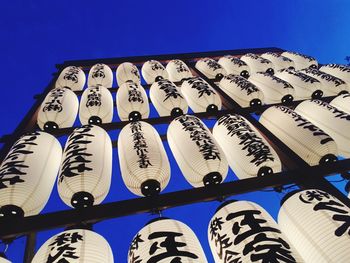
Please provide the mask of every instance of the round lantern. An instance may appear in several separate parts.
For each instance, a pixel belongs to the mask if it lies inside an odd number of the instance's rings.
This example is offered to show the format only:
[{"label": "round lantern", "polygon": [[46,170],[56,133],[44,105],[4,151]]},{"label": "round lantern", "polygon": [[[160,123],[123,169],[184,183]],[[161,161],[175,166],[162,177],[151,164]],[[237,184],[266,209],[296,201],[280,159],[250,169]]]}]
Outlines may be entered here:
[{"label": "round lantern", "polygon": [[188,226],[181,222],[176,220],[165,218],[159,218],[152,220],[141,229],[135,236],[130,244],[128,256],[128,263],[150,263],[155,262],[164,263],[168,262],[189,263],[207,263],[207,259],[199,241],[195,234]]},{"label": "round lantern", "polygon": [[265,176],[274,173],[280,172],[282,167],[280,159],[275,151],[252,124],[242,116],[235,114],[230,114],[222,117],[217,121],[213,129],[213,136],[221,147],[225,154],[231,168],[239,179],[242,179],[259,176]]},{"label": "round lantern", "polygon": [[159,115],[162,116],[167,116],[172,115],[170,116],[176,117],[187,113],[188,109],[188,105],[181,91],[177,88],[175,84],[168,80],[160,80],[153,83],[150,89],[150,98]]},{"label": "round lantern", "polygon": [[74,92],[66,88],[55,88],[48,93],[41,105],[39,112],[38,111],[37,123],[40,128],[45,131],[50,132],[60,128],[72,127],[75,121],[76,117],[78,113],[79,103],[78,99]]},{"label": "round lantern", "polygon": [[337,77],[347,82],[348,85],[350,85],[350,66],[346,65],[334,64],[327,64],[323,66],[319,69],[322,71]]},{"label": "round lantern", "polygon": [[64,150],[57,184],[59,194],[64,203],[75,208],[83,208],[101,203],[107,195],[110,187],[112,171],[112,144],[108,133],[103,129],[94,125],[86,125],[79,128],[76,128],[68,138]]},{"label": "round lantern", "polygon": [[148,118],[150,111],[149,103],[147,95],[143,87],[139,84],[132,82],[126,82],[120,86],[116,95],[116,100],[117,110],[119,117],[122,121],[134,121]]},{"label": "round lantern", "polygon": [[90,87],[103,86],[107,88],[111,88],[113,83],[113,73],[110,67],[107,65],[99,63],[99,64],[94,65],[90,70],[88,76],[88,87]]},{"label": "round lantern", "polygon": [[185,98],[188,104],[194,112],[215,112],[221,109],[222,105],[221,99],[219,95],[206,81],[199,77],[194,77],[183,82],[181,87],[181,91]]},{"label": "round lantern", "polygon": [[142,71],[142,75],[147,84],[151,84],[156,81],[163,79],[168,79],[169,77],[168,73],[165,68],[159,61],[153,60],[149,60],[143,64],[141,71]]},{"label": "round lantern", "polygon": [[0,255],[0,263],[10,263],[12,262],[6,259],[6,255],[1,255],[1,252]]},{"label": "round lantern", "polygon": [[176,59],[168,62],[166,69],[169,75],[169,80],[173,82],[179,82],[184,80],[185,79],[193,77],[193,76],[189,68],[183,61]]},{"label": "round lantern", "polygon": [[84,72],[78,67],[72,66],[68,67],[66,67],[60,74],[56,81],[55,86],[57,88],[68,88],[74,91],[78,91],[82,90],[84,86],[86,81],[86,77]]},{"label": "round lantern", "polygon": [[109,90],[102,86],[95,87],[91,87],[85,90],[82,95],[80,103],[79,112],[79,118],[82,125],[90,124],[94,124],[98,125],[104,123],[110,123],[113,118],[113,99],[111,94]]},{"label": "round lantern", "polygon": [[295,52],[285,51],[287,52],[283,52],[281,55],[290,59],[294,62],[294,66],[295,70],[300,70],[302,69],[311,67],[312,68],[316,68],[318,67],[318,63],[315,58]]},{"label": "round lantern", "polygon": [[283,69],[289,68],[293,68],[295,67],[294,62],[290,59],[277,53],[269,52],[262,54],[261,57],[271,61],[274,66],[274,69],[277,71]]},{"label": "round lantern", "polygon": [[62,153],[62,149],[60,144],[56,138],[51,135],[44,132],[35,132],[23,136],[16,141],[5,158],[0,167],[0,218],[6,218],[37,215],[44,207],[48,200],[55,182],[61,159]]},{"label": "round lantern", "polygon": [[262,207],[255,203],[247,201],[229,201],[224,203],[219,207],[209,223],[208,230],[208,240],[214,259],[216,263],[241,262],[287,262],[291,263],[302,262],[300,256],[280,229],[275,221]]},{"label": "round lantern", "polygon": [[167,185],[170,179],[170,165],[160,137],[157,131],[150,124],[140,121],[138,122],[131,122],[122,129],[119,135],[118,142],[118,151],[121,174],[126,187],[133,193],[140,196],[154,196],[160,193]]},{"label": "round lantern", "polygon": [[218,62],[225,70],[227,73],[228,74],[240,75],[241,76],[245,78],[248,78],[250,75],[250,70],[247,64],[243,61],[236,57],[229,55],[228,55],[220,58]]},{"label": "round lantern", "polygon": [[319,263],[327,263],[350,262],[350,257],[349,250],[350,248],[348,226],[349,228],[350,209],[344,204],[336,198],[328,193],[317,189],[309,189],[296,192],[292,192],[286,195],[282,201],[282,205],[278,215],[278,223],[282,231],[287,237],[290,242],[300,254],[304,262]]},{"label": "round lantern", "polygon": [[350,114],[350,94],[342,94],[333,99],[330,103],[330,105],[337,108],[342,111],[347,112],[345,113]]},{"label": "round lantern", "polygon": [[338,148],[339,154],[347,158],[350,158],[350,115],[332,106],[327,103],[320,100],[309,100],[301,103],[295,108],[295,112],[296,112],[320,128],[332,137],[336,143]]},{"label": "round lantern", "polygon": [[167,135],[169,145],[179,167],[187,181],[194,187],[209,186],[221,183],[226,178],[228,170],[228,164],[223,151],[209,130],[199,118],[189,115],[182,115],[171,122],[168,128]]},{"label": "round lantern", "polygon": [[229,74],[231,75],[226,76],[220,81],[219,86],[226,94],[234,100],[242,107],[254,107],[261,106],[264,98],[262,91],[256,86],[245,78],[240,76],[236,75]]},{"label": "round lantern", "polygon": [[310,165],[316,165],[320,163],[325,163],[335,161],[338,154],[337,146],[334,140],[325,132],[294,111],[287,107],[283,106],[273,106],[264,111],[259,121],[278,138],[305,161]]},{"label": "round lantern", "polygon": [[74,229],[70,230],[67,230],[53,236],[44,243],[37,252],[31,263],[63,262],[62,263],[66,262],[103,263],[112,263],[114,262],[112,249],[104,237],[90,230],[80,229]]},{"label": "round lantern", "polygon": [[199,60],[198,60],[195,65],[196,68],[204,74],[207,78],[212,79],[221,80],[224,75],[226,75],[226,71],[225,70],[218,62],[213,59],[209,58],[204,58]]},{"label": "round lantern", "polygon": [[116,79],[119,87],[125,83],[126,82],[131,81],[138,84],[141,84],[141,80],[139,71],[137,67],[133,64],[129,62],[125,62],[121,64],[120,64],[117,69],[116,72]]},{"label": "round lantern", "polygon": [[274,66],[271,61],[268,60],[256,54],[249,53],[244,55],[241,58],[249,67],[251,71],[251,74],[254,74],[258,72],[265,72],[270,74],[274,74]]}]

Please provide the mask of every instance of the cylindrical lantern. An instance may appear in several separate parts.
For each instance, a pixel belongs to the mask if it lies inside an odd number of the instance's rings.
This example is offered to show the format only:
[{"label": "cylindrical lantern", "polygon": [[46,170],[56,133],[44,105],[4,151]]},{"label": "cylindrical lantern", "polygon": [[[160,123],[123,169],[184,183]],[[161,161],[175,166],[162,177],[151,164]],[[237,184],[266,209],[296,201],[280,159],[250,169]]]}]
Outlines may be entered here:
[{"label": "cylindrical lantern", "polygon": [[169,75],[169,80],[173,82],[179,82],[185,80],[185,79],[193,77],[193,76],[189,68],[183,61],[176,59],[168,62],[166,69]]},{"label": "cylindrical lantern", "polygon": [[338,148],[339,154],[347,158],[350,158],[350,115],[332,106],[327,103],[320,100],[309,100],[301,103],[295,108],[295,112],[296,112],[320,128],[332,137],[336,143]]},{"label": "cylindrical lantern", "polygon": [[5,255],[1,255],[1,252],[0,255],[0,263],[10,263],[12,262],[5,258],[7,257]]},{"label": "cylindrical lantern", "polygon": [[160,193],[167,185],[170,179],[170,165],[160,137],[157,131],[150,124],[140,121],[138,122],[131,122],[122,129],[119,135],[118,142],[118,151],[121,174],[126,187],[133,193],[140,196],[154,196]]},{"label": "cylindrical lantern", "polygon": [[228,55],[220,58],[218,62],[225,70],[227,73],[228,74],[240,75],[241,76],[245,78],[248,78],[250,75],[250,70],[247,64],[243,61],[236,57],[229,55]]},{"label": "cylindrical lantern", "polygon": [[255,85],[249,81],[245,78],[237,75],[229,74],[231,75],[226,76],[220,81],[219,86],[226,94],[234,100],[242,107],[252,107],[261,106],[264,99],[264,96],[261,90]]},{"label": "cylindrical lantern", "polygon": [[322,71],[337,77],[347,82],[348,85],[350,85],[350,66],[346,65],[334,64],[327,64],[323,66],[319,69]]},{"label": "cylindrical lantern", "polygon": [[64,149],[57,185],[59,194],[64,203],[75,208],[83,208],[101,203],[107,195],[110,187],[112,171],[112,146],[110,138],[107,132],[103,129],[94,125],[86,125],[79,128],[75,129],[68,139]]},{"label": "cylindrical lantern", "polygon": [[282,206],[278,215],[278,223],[282,231],[287,237],[290,242],[300,254],[304,262],[317,263],[329,263],[350,262],[349,224],[350,216],[350,209],[335,197],[323,191],[316,189],[309,189],[296,192],[292,192],[286,195],[282,201]]},{"label": "cylindrical lantern", "polygon": [[94,124],[98,125],[104,123],[110,123],[113,118],[113,99],[111,94],[109,90],[102,86],[98,86],[96,87],[90,87],[83,92],[80,103],[79,112],[79,118],[82,125],[90,124]]},{"label": "cylindrical lantern", "polygon": [[167,135],[169,145],[179,167],[187,181],[194,187],[208,186],[221,183],[226,178],[228,170],[228,164],[223,151],[209,130],[199,118],[189,115],[182,115],[171,122],[168,128]]},{"label": "cylindrical lantern", "polygon": [[195,234],[188,226],[181,222],[176,220],[165,218],[158,218],[151,221],[142,228],[135,236],[130,244],[128,256],[128,263],[171,263],[169,262],[178,263],[207,263],[207,259],[199,241]]},{"label": "cylindrical lantern", "polygon": [[129,62],[125,62],[121,64],[120,64],[117,69],[116,72],[116,79],[119,87],[123,85],[125,82],[130,81],[135,82],[133,83],[141,84],[141,80],[139,71],[137,67],[133,64]]},{"label": "cylindrical lantern", "polygon": [[107,65],[99,63],[99,64],[94,65],[90,70],[88,76],[88,87],[92,87],[101,86],[108,88],[111,88],[113,83],[113,73],[110,67]]},{"label": "cylindrical lantern", "polygon": [[221,80],[224,75],[226,75],[226,71],[225,70],[218,62],[213,59],[209,58],[204,58],[199,60],[198,60],[195,65],[196,68],[204,74],[207,78],[212,79]]},{"label": "cylindrical lantern", "polygon": [[259,176],[265,176],[274,173],[280,172],[282,167],[281,162],[277,154],[256,128],[247,120],[242,116],[235,114],[230,114],[222,117],[217,121],[213,129],[213,135],[216,140],[223,150],[231,168],[239,179],[242,179]]},{"label": "cylindrical lantern", "polygon": [[0,219],[3,218],[36,215],[44,208],[48,200],[55,182],[61,159],[62,153],[62,149],[60,144],[56,138],[51,135],[44,132],[35,132],[23,136],[16,141],[5,158],[0,167]]},{"label": "cylindrical lantern", "polygon": [[117,110],[119,117],[122,121],[128,121],[126,120],[134,121],[148,118],[150,111],[149,103],[147,95],[143,87],[139,84],[132,82],[126,82],[120,86],[116,95],[116,100]]},{"label": "cylindrical lantern", "polygon": [[274,66],[271,61],[268,60],[256,54],[249,53],[244,55],[241,58],[249,67],[251,71],[251,74],[254,74],[258,72],[265,72],[270,74],[274,74]]},{"label": "cylindrical lantern", "polygon": [[214,112],[221,109],[222,105],[221,99],[219,95],[206,81],[199,77],[194,77],[183,82],[181,87],[181,91],[185,98],[188,104],[193,111],[194,112]]},{"label": "cylindrical lantern", "polygon": [[32,261],[32,263],[38,263],[59,262],[66,263],[70,262],[99,263],[112,263],[114,262],[112,249],[104,237],[90,230],[80,229],[74,229],[70,230],[67,230],[53,236],[44,243],[37,252]]},{"label": "cylindrical lantern", "polygon": [[310,56],[309,56],[295,52],[287,51],[285,53],[284,51],[281,55],[290,59],[294,62],[294,66],[295,70],[300,70],[302,69],[311,67],[312,68],[316,68],[318,67],[318,63],[316,59]]},{"label": "cylindrical lantern", "polygon": [[86,77],[84,72],[78,67],[72,66],[68,67],[66,67],[60,74],[57,80],[56,79],[55,87],[58,88],[68,88],[74,91],[78,91],[83,89],[84,86],[86,81]]},{"label": "cylindrical lantern", "polygon": [[330,103],[332,106],[337,108],[342,111],[347,112],[345,113],[350,114],[350,94],[342,94],[333,99]]},{"label": "cylindrical lantern", "polygon": [[261,57],[271,61],[274,66],[274,69],[277,71],[282,69],[291,68],[295,68],[294,62],[290,59],[277,53],[269,52],[262,54]]},{"label": "cylindrical lantern", "polygon": [[170,116],[176,117],[187,113],[188,109],[188,105],[181,91],[177,88],[175,84],[168,80],[160,80],[153,83],[150,89],[150,98],[159,115],[162,116],[167,116],[172,115]]},{"label": "cylindrical lantern", "polygon": [[66,88],[55,88],[48,93],[41,105],[39,112],[38,111],[37,123],[41,130],[49,132],[53,131],[60,128],[72,127],[78,113],[79,105],[79,101],[77,97],[74,92]]},{"label": "cylindrical lantern", "polygon": [[209,223],[208,230],[208,239],[215,263],[244,262],[286,262],[290,263],[302,262],[299,255],[296,250],[292,247],[287,238],[281,231],[275,220],[267,213],[265,209],[255,203],[247,201],[230,201],[223,204],[219,207]]},{"label": "cylindrical lantern", "polygon": [[147,84],[151,84],[156,81],[163,79],[169,79],[169,77],[168,73],[165,68],[159,61],[154,60],[150,60],[146,62],[143,65],[141,69],[142,75]]},{"label": "cylindrical lantern", "polygon": [[260,118],[260,122],[284,143],[297,154],[306,162],[311,165],[315,165],[322,163],[330,162],[335,160],[338,153],[337,146],[334,140],[329,135],[294,111],[287,107],[283,106],[273,106],[264,111]]}]

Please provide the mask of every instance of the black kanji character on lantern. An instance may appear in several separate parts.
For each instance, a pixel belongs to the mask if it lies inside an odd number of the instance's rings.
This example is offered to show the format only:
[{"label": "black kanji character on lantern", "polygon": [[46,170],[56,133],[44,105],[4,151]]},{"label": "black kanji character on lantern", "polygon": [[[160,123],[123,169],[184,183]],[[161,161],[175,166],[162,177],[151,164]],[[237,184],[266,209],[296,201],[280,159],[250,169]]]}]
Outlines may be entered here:
[{"label": "black kanji character on lantern", "polygon": [[131,102],[137,102],[144,103],[144,100],[142,96],[142,92],[139,89],[137,85],[133,83],[129,83],[128,96],[128,101]]},{"label": "black kanji character on lantern", "polygon": [[134,238],[131,243],[129,251],[129,256],[130,258],[129,263],[140,263],[143,261],[140,258],[140,256],[136,256],[135,253],[138,249],[139,247],[139,243],[143,243],[145,241],[141,238],[141,234],[138,233]]},{"label": "black kanji character on lantern", "polygon": [[104,65],[102,64],[97,64],[96,66],[95,64],[94,71],[92,73],[92,78],[105,78],[104,67]]},{"label": "black kanji character on lantern", "polygon": [[44,107],[43,108],[43,112],[51,111],[60,112],[63,110],[62,103],[61,99],[66,91],[65,89],[64,89],[59,88],[55,89],[49,93],[50,101],[48,101],[46,102]]},{"label": "black kanji character on lantern", "polygon": [[74,83],[78,83],[78,78],[79,68],[78,68],[74,66],[73,66],[71,67],[70,67],[68,71],[65,74],[63,78],[63,79],[73,81]]},{"label": "black kanji character on lantern", "polygon": [[[76,253],[76,247],[72,246],[71,245],[81,241],[83,241],[83,236],[81,235],[77,232],[72,232],[74,233],[64,233],[60,235],[55,238],[54,242],[49,245],[51,247],[51,251],[47,259],[47,263],[55,263],[53,262],[62,263],[69,263],[68,259],[78,259],[79,257]],[[55,252],[53,251],[57,252],[55,254],[51,254]]]},{"label": "black kanji character on lantern", "polygon": [[141,124],[138,122],[132,122],[130,125],[133,140],[134,144],[133,149],[136,150],[136,154],[137,154],[139,158],[137,162],[138,162],[140,168],[147,168],[148,166],[152,166],[152,164],[148,155],[148,146],[146,141],[144,137],[144,133],[143,133]]},{"label": "black kanji character on lantern", "polygon": [[158,83],[160,86],[159,88],[165,92],[166,96],[163,102],[169,99],[169,98],[173,98],[175,99],[179,97],[179,98],[183,98],[183,97],[179,92],[174,84],[167,80],[160,80],[162,81],[158,81]]},{"label": "black kanji character on lantern", "polygon": [[86,107],[101,106],[102,104],[102,96],[101,91],[99,87],[95,87],[97,88],[90,89],[88,94],[87,97]]}]

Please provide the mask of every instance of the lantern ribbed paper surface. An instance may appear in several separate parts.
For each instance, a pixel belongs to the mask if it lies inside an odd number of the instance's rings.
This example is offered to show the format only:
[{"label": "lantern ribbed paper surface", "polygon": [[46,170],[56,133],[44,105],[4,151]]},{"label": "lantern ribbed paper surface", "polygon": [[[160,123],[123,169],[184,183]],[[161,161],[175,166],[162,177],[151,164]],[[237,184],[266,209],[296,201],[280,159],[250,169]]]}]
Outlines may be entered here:
[{"label": "lantern ribbed paper surface", "polygon": [[295,108],[295,112],[301,115],[331,136],[335,141],[338,148],[339,154],[347,158],[350,158],[350,115],[332,106],[327,103],[320,100],[313,100],[309,101],[305,101],[301,103]]},{"label": "lantern ribbed paper surface", "polygon": [[350,85],[350,66],[346,65],[334,64],[327,64],[323,66],[319,69],[322,71],[337,77],[347,82],[348,85]]},{"label": "lantern ribbed paper surface", "polygon": [[241,58],[249,67],[251,71],[251,75],[256,73],[259,72],[265,72],[270,74],[274,74],[274,66],[271,61],[268,60],[258,55],[250,53],[243,55]]},{"label": "lantern ribbed paper surface", "polygon": [[311,165],[315,165],[326,162],[334,161],[338,153],[337,146],[334,140],[330,136],[294,111],[284,106],[273,106],[264,111],[259,121],[276,136],[291,149],[309,164]]},{"label": "lantern ribbed paper surface", "polygon": [[188,105],[181,91],[177,88],[175,84],[168,80],[161,80],[153,83],[150,89],[150,98],[159,115],[162,116],[179,116],[187,113],[188,109]]},{"label": "lantern ribbed paper surface", "polygon": [[79,68],[74,66],[70,66],[70,67],[65,68],[60,74],[55,84],[55,88],[68,88],[74,91],[78,91],[83,89],[84,86],[86,81],[86,77],[84,72]]},{"label": "lantern ribbed paper surface", "polygon": [[174,156],[186,180],[194,187],[198,187],[222,183],[221,182],[226,178],[228,170],[228,164],[223,151],[209,130],[199,118],[189,115],[183,115],[173,120],[168,127],[167,136],[169,145]]},{"label": "lantern ribbed paper surface", "polygon": [[94,125],[86,125],[74,130],[67,140],[64,151],[57,184],[59,194],[64,203],[71,207],[80,208],[98,204],[102,202],[107,195],[110,187],[112,170],[112,146],[110,138],[107,132],[103,129]]},{"label": "lantern ribbed paper surface", "polygon": [[113,98],[109,90],[101,85],[96,87],[91,87],[85,90],[82,95],[80,102],[79,113],[79,118],[82,125],[91,124],[95,124],[97,125],[103,123],[110,123],[113,118]]},{"label": "lantern ribbed paper surface", "polygon": [[150,60],[146,62],[145,62],[142,67],[141,69],[142,75],[147,84],[151,84],[156,81],[163,79],[169,79],[169,76],[167,71],[163,65],[158,61],[154,60]]},{"label": "lantern ribbed paper surface", "polygon": [[137,67],[133,64],[129,62],[125,62],[121,64],[120,64],[117,69],[116,72],[116,78],[118,85],[119,86],[123,85],[125,82],[130,81],[135,82],[133,83],[141,84],[141,79],[139,71]]},{"label": "lantern ribbed paper surface", "polygon": [[40,129],[50,132],[56,129],[61,128],[72,127],[78,113],[79,106],[79,102],[77,97],[74,92],[66,88],[55,88],[48,93],[41,105],[40,109],[38,113],[37,122]]},{"label": "lantern ribbed paper surface", "polygon": [[349,229],[350,212],[349,208],[335,197],[323,191],[316,189],[309,189],[290,194],[286,196],[278,215],[278,223],[282,231],[287,237],[290,242],[299,253],[305,262],[316,263],[329,263],[350,262],[350,245],[348,227]]},{"label": "lantern ribbed paper surface", "polygon": [[255,203],[247,201],[229,201],[220,206],[210,221],[208,228],[208,238],[211,250],[216,263],[241,262],[247,263],[252,262],[258,262],[262,263],[269,262],[286,262],[290,263],[297,262],[302,262],[299,254],[291,245],[287,238],[281,231],[279,227],[275,221],[262,207]]},{"label": "lantern ribbed paper surface", "polygon": [[125,126],[121,131],[118,138],[118,151],[121,174],[126,187],[133,193],[140,196],[152,196],[156,195],[166,187],[170,179],[170,164],[160,137],[157,131],[149,124],[140,120],[139,122],[132,122]]},{"label": "lantern ribbed paper surface", "polygon": [[206,257],[199,241],[195,234],[188,226],[181,222],[176,220],[165,218],[158,218],[151,221],[140,230],[135,236],[130,245],[128,256],[128,263],[171,263],[169,262],[178,263],[207,263]]},{"label": "lantern ribbed paper surface", "polygon": [[277,53],[269,52],[262,54],[261,57],[270,61],[271,61],[276,71],[283,69],[289,68],[293,68],[295,67],[294,62],[290,59]]},{"label": "lantern ribbed paper surface", "polygon": [[345,113],[350,114],[350,94],[342,94],[344,95],[340,95],[333,99],[330,103],[332,106],[337,108],[342,111],[347,112]]},{"label": "lantern ribbed paper surface", "polygon": [[295,52],[285,51],[287,52],[283,52],[281,55],[290,59],[293,61],[295,66],[294,65],[295,70],[300,70],[302,69],[311,67],[312,68],[317,68],[318,66],[318,62],[313,57],[305,55]]},{"label": "lantern ribbed paper surface", "polygon": [[193,76],[190,70],[186,64],[183,61],[176,59],[168,62],[166,69],[169,75],[169,80],[173,82],[179,82],[185,79],[193,77]]},{"label": "lantern ribbed paper surface", "polygon": [[222,117],[218,120],[213,129],[213,135],[216,140],[223,150],[231,168],[239,179],[243,179],[251,177],[264,176],[281,171],[281,162],[277,154],[274,150],[251,123],[243,117],[235,114],[230,114]]},{"label": "lantern ribbed paper surface", "polygon": [[110,67],[107,65],[99,63],[99,64],[94,65],[90,70],[88,76],[88,87],[90,87],[103,86],[107,88],[111,88],[113,83],[113,73]]},{"label": "lantern ribbed paper surface", "polygon": [[15,216],[19,216],[24,212],[24,216],[37,215],[44,207],[48,200],[55,182],[61,159],[62,153],[62,149],[60,144],[56,138],[51,135],[44,132],[35,132],[30,134],[22,136],[19,140],[16,141],[0,166],[0,217]]},{"label": "lantern ribbed paper surface", "polygon": [[0,256],[0,263],[11,263],[11,261],[7,260],[7,259]]},{"label": "lantern ribbed paper surface", "polygon": [[83,229],[74,229],[65,231],[53,236],[44,243],[33,258],[32,263],[62,262],[63,263],[71,262],[82,263],[112,263],[114,262],[112,249],[104,237],[92,231]]},{"label": "lantern ribbed paper surface", "polygon": [[228,74],[240,75],[241,76],[245,78],[248,78],[250,75],[250,70],[247,64],[243,61],[238,58],[233,56],[228,55],[220,58],[218,62],[225,70],[227,73]]},{"label": "lantern ribbed paper surface", "polygon": [[212,79],[216,79],[220,80],[226,73],[225,69],[216,61],[214,59],[208,58],[205,58],[198,60],[195,65],[196,68],[204,74],[207,78]]}]

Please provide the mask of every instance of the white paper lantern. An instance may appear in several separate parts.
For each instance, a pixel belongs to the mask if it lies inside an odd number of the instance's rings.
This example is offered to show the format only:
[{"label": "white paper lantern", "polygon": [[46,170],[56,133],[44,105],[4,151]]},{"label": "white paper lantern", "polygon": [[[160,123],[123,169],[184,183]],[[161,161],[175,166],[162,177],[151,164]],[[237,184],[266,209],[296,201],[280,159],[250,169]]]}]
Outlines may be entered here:
[{"label": "white paper lantern", "polygon": [[222,105],[221,99],[219,95],[206,81],[199,77],[194,77],[183,82],[181,87],[181,91],[191,109],[195,112],[215,112],[221,109]]},{"label": "white paper lantern", "polygon": [[185,80],[185,79],[193,77],[192,73],[187,65],[182,61],[180,60],[176,59],[168,62],[166,69],[169,75],[169,80],[173,82],[179,82]]},{"label": "white paper lantern", "polygon": [[55,86],[55,88],[66,88],[70,89],[74,91],[78,91],[82,90],[84,86],[86,81],[86,77],[84,72],[79,67],[71,66],[70,67],[66,67],[60,74],[56,81]]},{"label": "white paper lantern", "polygon": [[262,54],[261,57],[271,61],[274,66],[274,69],[277,71],[282,69],[291,68],[295,68],[294,62],[290,59],[277,53],[272,52],[269,52]]},{"label": "white paper lantern", "polygon": [[143,87],[139,84],[132,82],[126,82],[120,86],[116,95],[116,100],[117,110],[119,117],[122,121],[128,121],[126,120],[134,121],[148,118],[150,111],[148,98],[146,93]]},{"label": "white paper lantern", "polygon": [[168,73],[165,68],[159,61],[154,60],[150,60],[146,62],[143,65],[141,69],[142,75],[147,84],[151,84],[156,81],[163,79],[169,79],[169,77]]},{"label": "white paper lantern", "polygon": [[302,262],[299,254],[291,245],[288,239],[281,231],[275,220],[260,206],[255,203],[247,201],[230,201],[223,204],[219,207],[209,223],[208,230],[208,239],[212,253],[214,257],[215,263],[242,262],[287,262],[291,263]]},{"label": "white paper lantern", "polygon": [[125,83],[125,82],[130,81],[135,82],[133,83],[141,84],[141,79],[139,71],[137,67],[133,64],[129,62],[125,62],[121,64],[120,64],[117,69],[116,72],[116,79],[119,87]]},{"label": "white paper lantern", "polygon": [[44,208],[48,200],[55,182],[61,159],[62,153],[62,149],[60,144],[56,138],[51,135],[44,132],[35,132],[23,136],[16,141],[5,158],[0,167],[0,218],[36,215]]},{"label": "white paper lantern", "polygon": [[310,56],[309,56],[295,52],[287,51],[285,53],[284,51],[281,55],[290,59],[294,62],[294,66],[295,70],[300,70],[302,69],[311,67],[312,68],[316,68],[318,67],[318,63],[316,59]]},{"label": "white paper lantern", "polygon": [[140,121],[138,122],[132,122],[125,126],[121,131],[118,138],[118,151],[121,174],[126,187],[133,193],[140,196],[153,196],[159,194],[167,185],[170,179],[170,165],[160,137],[157,131],[150,124]]},{"label": "white paper lantern", "polygon": [[71,230],[67,230],[53,236],[44,243],[33,258],[32,263],[63,262],[70,262],[99,263],[112,263],[114,262],[112,249],[104,237],[92,231],[83,229],[73,229]]},{"label": "white paper lantern", "polygon": [[350,262],[350,256],[349,252],[350,246],[348,230],[350,217],[350,209],[335,197],[323,191],[316,189],[310,189],[292,193],[286,196],[282,202],[282,206],[278,215],[278,223],[282,231],[287,237],[290,242],[300,254],[304,262],[317,263],[329,263]]},{"label": "white paper lantern", "polygon": [[350,66],[346,65],[334,64],[327,64],[323,66],[319,69],[322,71],[337,77],[347,82],[348,85],[350,85]]},{"label": "white paper lantern", "polygon": [[216,140],[223,150],[231,168],[239,179],[242,179],[259,176],[265,176],[274,173],[280,172],[282,167],[281,162],[277,154],[256,128],[247,120],[242,116],[235,114],[230,114],[222,117],[217,121],[213,129],[213,135]]},{"label": "white paper lantern", "polygon": [[270,74],[274,74],[274,66],[271,61],[268,60],[256,54],[249,53],[244,55],[240,58],[240,59],[244,61],[249,67],[251,71],[251,74],[254,74],[258,72],[265,72]]},{"label": "white paper lantern", "polygon": [[295,112],[296,112],[314,124],[332,137],[336,143],[338,148],[339,154],[347,158],[350,158],[350,115],[332,106],[327,103],[320,100],[312,100],[310,101],[305,101],[301,103],[295,108]]},{"label": "white paper lantern", "polygon": [[238,103],[242,107],[256,107],[262,105],[262,101],[264,100],[264,96],[261,90],[255,85],[249,81],[245,78],[240,76],[231,74],[231,75],[226,76],[219,82],[219,86],[227,95]]},{"label": "white paper lantern", "polygon": [[113,98],[109,90],[102,86],[95,87],[90,87],[83,92],[80,103],[79,112],[79,118],[82,125],[90,124],[94,124],[98,125],[104,123],[110,123],[113,118]]},{"label": "white paper lantern", "polygon": [[225,70],[227,73],[228,74],[240,75],[241,76],[245,78],[248,78],[250,75],[250,70],[247,64],[243,61],[236,57],[229,55],[228,55],[220,58],[218,62]]},{"label": "white paper lantern", "polygon": [[199,60],[198,60],[195,65],[196,68],[204,74],[207,78],[212,79],[221,80],[224,75],[226,75],[226,71],[225,70],[218,62],[213,59],[209,58],[204,58]]},{"label": "white paper lantern", "polygon": [[45,131],[50,132],[60,128],[72,127],[75,121],[76,117],[78,113],[79,105],[79,101],[75,93],[70,90],[66,88],[55,88],[48,93],[41,105],[39,112],[38,111],[37,123],[40,128]]},{"label": "white paper lantern", "polygon": [[176,220],[165,218],[158,218],[151,221],[142,228],[135,236],[130,244],[128,256],[128,263],[165,263],[176,262],[181,263],[207,263],[207,259],[199,241],[195,234],[188,226],[181,222]]},{"label": "white paper lantern", "polygon": [[350,94],[342,94],[333,99],[330,103],[332,106],[337,108],[342,111],[347,112],[345,113],[350,114]]},{"label": "white paper lantern", "polygon": [[79,128],[76,128],[68,138],[64,150],[57,184],[59,194],[64,203],[71,207],[80,208],[96,205],[101,203],[107,195],[110,187],[112,171],[112,144],[108,133],[103,129],[94,125],[86,125]]},{"label": "white paper lantern", "polygon": [[113,83],[113,73],[110,67],[107,65],[101,63],[94,65],[90,70],[88,76],[88,87],[92,87],[101,86],[108,88],[111,88]]},{"label": "white paper lantern", "polygon": [[334,140],[325,132],[289,108],[284,106],[273,106],[264,111],[259,121],[286,145],[297,154],[306,162],[310,165],[316,165],[320,163],[335,161],[338,154],[337,146]]},{"label": "white paper lantern", "polygon": [[168,80],[160,80],[153,83],[150,89],[150,98],[159,115],[162,116],[167,116],[172,115],[170,116],[176,117],[187,113],[188,109],[188,105],[181,91],[177,88],[175,84]]},{"label": "white paper lantern", "polygon": [[168,128],[167,135],[168,143],[180,169],[188,182],[194,187],[208,186],[218,184],[225,180],[228,170],[228,164],[223,151],[209,130],[199,118],[189,115],[182,115],[171,122]]},{"label": "white paper lantern", "polygon": [[12,262],[6,259],[6,258],[1,255],[1,252],[0,254],[0,263],[10,263]]}]

